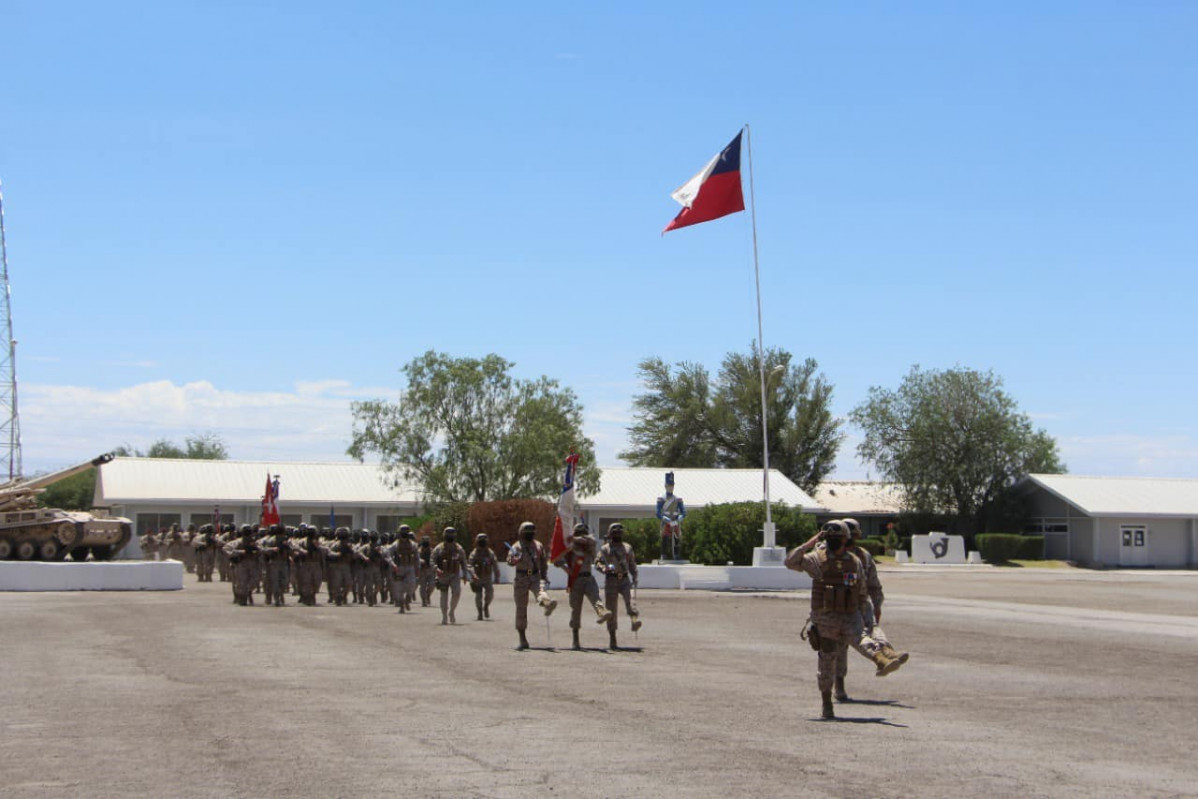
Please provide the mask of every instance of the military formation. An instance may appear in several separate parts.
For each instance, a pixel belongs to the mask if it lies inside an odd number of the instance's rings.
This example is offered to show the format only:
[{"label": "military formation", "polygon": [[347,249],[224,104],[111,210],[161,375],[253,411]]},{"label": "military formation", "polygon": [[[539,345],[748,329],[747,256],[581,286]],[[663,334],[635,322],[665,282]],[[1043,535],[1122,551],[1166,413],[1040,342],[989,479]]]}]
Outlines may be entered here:
[{"label": "military formation", "polygon": [[788,568],[808,574],[812,578],[811,612],[803,634],[818,654],[817,681],[822,701],[821,714],[824,719],[835,719],[833,696],[840,702],[850,701],[845,686],[847,670],[847,651],[851,647],[874,663],[879,677],[892,673],[908,661],[910,655],[895,650],[880,627],[883,594],[874,559],[859,543],[863,531],[855,519],[827,521],[819,532],[790,553],[784,562]]},{"label": "military formation", "polygon": [[[410,613],[418,596],[422,607],[432,607],[434,590],[438,593],[442,625],[454,625],[464,585],[471,586],[478,620],[490,620],[496,584],[500,581],[500,560],[485,534],[477,535],[469,552],[457,540],[457,529],[446,527],[436,547],[426,535],[418,542],[409,525],[401,525],[396,533],[279,525],[207,525],[182,531],[176,526],[140,537],[145,559],[177,559],[201,582],[230,582],[235,605],[255,605],[255,594],[261,594],[265,605],[283,607],[288,596],[296,596],[300,605],[315,606],[322,584],[326,587],[328,605],[391,605],[401,614]],[[609,526],[607,542],[600,548],[586,524],[575,525],[572,545],[556,562],[567,571],[574,649],[580,649],[581,610],[584,597],[594,607],[598,623],[607,625],[610,648],[617,649],[617,604],[622,596],[634,633],[643,626],[633,596],[637,582],[636,558],[631,546],[622,540],[623,528],[618,522]],[[527,649],[528,605],[533,600],[547,618],[559,604],[549,597],[548,555],[531,521],[520,524],[518,541],[508,546],[507,563],[513,567],[518,649]],[[604,579],[604,593],[601,598],[595,568]]]}]

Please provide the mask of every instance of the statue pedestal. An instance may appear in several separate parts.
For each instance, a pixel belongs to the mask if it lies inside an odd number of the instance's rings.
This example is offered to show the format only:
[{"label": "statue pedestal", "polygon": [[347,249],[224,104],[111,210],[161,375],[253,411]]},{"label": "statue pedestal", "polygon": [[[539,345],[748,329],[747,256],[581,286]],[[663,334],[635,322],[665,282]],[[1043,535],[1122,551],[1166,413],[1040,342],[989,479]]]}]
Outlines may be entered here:
[{"label": "statue pedestal", "polygon": [[787,554],[787,550],[783,547],[755,547],[753,551],[753,558],[752,563],[753,567],[774,567],[785,568],[784,563]]}]

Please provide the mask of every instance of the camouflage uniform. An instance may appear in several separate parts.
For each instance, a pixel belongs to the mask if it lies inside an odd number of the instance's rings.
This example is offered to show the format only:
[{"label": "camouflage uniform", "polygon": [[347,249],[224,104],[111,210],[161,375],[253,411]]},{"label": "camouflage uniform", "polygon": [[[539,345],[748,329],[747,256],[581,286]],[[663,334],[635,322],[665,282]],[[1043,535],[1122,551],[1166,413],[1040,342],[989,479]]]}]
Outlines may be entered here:
[{"label": "camouflage uniform", "polygon": [[163,539],[163,545],[165,549],[165,555],[166,559],[172,559],[182,562],[184,550],[184,542],[183,535],[176,525],[172,525],[169,531],[164,534]]},{"label": "camouflage uniform", "polygon": [[584,597],[591,603],[598,617],[598,623],[605,623],[611,620],[612,614],[600,599],[597,582],[592,571],[596,554],[596,542],[584,523],[575,526],[572,546],[555,561],[555,565],[565,570],[569,578],[568,587],[571,612],[570,626],[573,632],[573,649],[581,649],[580,638],[581,616]]},{"label": "camouflage uniform", "polygon": [[510,548],[507,563],[515,568],[515,575],[513,583],[516,610],[515,617],[515,626],[519,636],[521,649],[527,649],[529,645],[526,637],[527,623],[527,610],[530,593],[535,593],[537,604],[545,609],[545,616],[551,614],[557,604],[556,600],[551,600],[546,593],[548,564],[543,544],[535,540],[535,526],[530,522],[524,522],[520,528],[520,540]]},{"label": "camouflage uniform", "polygon": [[290,548],[287,537],[282,532],[278,525],[271,525],[270,534],[259,540],[259,547],[263,557],[265,576],[265,585],[264,592],[267,605],[282,607],[285,603],[285,595],[288,587],[290,566]]},{"label": "camouflage uniform", "polygon": [[623,597],[626,610],[631,620],[631,628],[635,633],[643,626],[639,618],[639,611],[632,599],[632,587],[636,585],[638,576],[635,554],[631,545],[622,541],[623,526],[616,522],[609,527],[607,542],[601,547],[597,561],[600,570],[605,576],[605,592],[606,607],[612,614],[608,622],[608,627],[611,649],[618,649],[616,631],[618,627],[618,613],[619,599]]},{"label": "camouflage uniform", "polygon": [[343,527],[338,529],[336,539],[323,547],[330,595],[330,602],[338,606],[342,606],[346,604],[351,586],[351,576],[350,561],[353,556],[349,530]]},{"label": "camouflage uniform", "polygon": [[253,604],[252,593],[257,581],[257,562],[258,550],[257,543],[253,536],[253,529],[248,525],[244,525],[241,530],[241,536],[225,545],[224,550],[229,557],[232,568],[232,585],[235,603],[242,606]]},{"label": "camouflage uniform", "polygon": [[435,570],[436,586],[440,594],[440,604],[443,618],[442,624],[457,623],[454,614],[460,599],[462,583],[466,581],[466,552],[456,541],[456,531],[448,527],[443,535],[444,540],[433,549],[431,560]]},{"label": "camouflage uniform", "polygon": [[[905,664],[909,658],[908,653],[896,651],[878,622],[882,605],[884,601],[884,595],[873,556],[864,548],[856,544],[862,534],[860,527],[856,520],[851,518],[841,520],[849,529],[852,542],[847,549],[861,561],[865,577],[867,596],[860,610],[864,634],[878,643],[886,654],[898,660],[899,665]],[[844,682],[847,672],[847,650],[837,661],[835,688],[836,698],[840,701],[849,701]],[[852,647],[865,657],[870,658],[871,654],[855,642]]]},{"label": "camouflage uniform", "polygon": [[419,550],[419,570],[418,575],[420,599],[422,607],[430,607],[432,594],[435,584],[435,569],[431,561],[432,548],[431,541],[428,536],[423,536]]},{"label": "camouflage uniform", "polygon": [[298,581],[299,599],[301,605],[316,606],[316,596],[319,591],[322,578],[322,556],[315,528],[301,525],[298,536],[289,539],[289,546],[291,546],[293,567]]},{"label": "camouflage uniform", "polygon": [[378,600],[378,596],[380,576],[380,565],[382,561],[382,556],[378,544],[378,532],[370,532],[367,537],[367,541],[358,548],[358,559],[362,565],[362,594],[368,606],[374,607]]},{"label": "camouflage uniform", "polygon": [[152,532],[142,536],[140,540],[144,560],[154,561],[159,559],[159,553],[161,545],[161,541],[159,537]]},{"label": "camouflage uniform", "polygon": [[215,556],[216,568],[219,575],[219,581],[228,583],[231,579],[231,574],[229,557],[224,550],[224,546],[232,540],[233,536],[233,526],[230,524],[222,526],[220,533],[216,537],[216,543]]},{"label": "camouflage uniform", "polygon": [[211,582],[214,569],[216,552],[218,545],[216,541],[213,525],[204,525],[192,540],[191,545],[194,552],[195,565],[198,582]]},{"label": "camouflage uniform", "polygon": [[478,620],[489,619],[489,610],[494,594],[494,584],[500,580],[498,561],[494,553],[487,544],[486,534],[480,534],[476,539],[476,546],[468,557],[467,564],[470,577],[471,589],[474,593]]},{"label": "camouflage uniform", "polygon": [[182,550],[180,554],[186,572],[191,573],[195,573],[196,564],[195,559],[195,550],[192,543],[197,535],[196,524],[190,524],[185,533],[181,534],[182,540]]},{"label": "camouflage uniform", "polygon": [[391,578],[391,591],[392,603],[396,605],[399,613],[409,612],[416,583],[416,577],[419,566],[419,552],[410,529],[405,524],[400,531],[400,537],[384,550],[384,556]]},{"label": "camouflage uniform", "polygon": [[881,677],[897,668],[896,662],[883,653],[881,645],[863,633],[860,609],[867,596],[862,564],[846,547],[847,528],[839,522],[828,522],[820,534],[829,543],[816,546],[819,537],[814,537],[790,553],[784,564],[790,569],[807,573],[813,580],[811,599],[811,620],[816,628],[819,648],[817,680],[823,702],[823,718],[834,718],[831,697],[838,660],[850,645],[860,646],[878,666],[878,673]]}]

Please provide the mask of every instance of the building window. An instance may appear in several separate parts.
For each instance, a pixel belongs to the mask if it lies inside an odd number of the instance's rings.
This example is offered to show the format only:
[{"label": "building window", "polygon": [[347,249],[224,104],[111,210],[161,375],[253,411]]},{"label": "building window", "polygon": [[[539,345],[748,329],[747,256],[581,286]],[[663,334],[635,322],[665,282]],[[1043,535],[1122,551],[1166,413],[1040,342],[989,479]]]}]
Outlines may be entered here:
[{"label": "building window", "polygon": [[137,527],[138,535],[153,533],[157,534],[161,529],[168,529],[173,525],[182,526],[182,515],[177,513],[138,513],[137,518]]}]

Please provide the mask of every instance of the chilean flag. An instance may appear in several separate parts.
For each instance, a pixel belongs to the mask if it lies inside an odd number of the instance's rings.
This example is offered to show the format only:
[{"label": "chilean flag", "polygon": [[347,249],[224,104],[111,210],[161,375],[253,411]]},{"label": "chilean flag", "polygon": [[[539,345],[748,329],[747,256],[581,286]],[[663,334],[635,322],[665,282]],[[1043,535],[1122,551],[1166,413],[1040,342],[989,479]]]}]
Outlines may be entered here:
[{"label": "chilean flag", "polygon": [[742,132],[699,172],[670,196],[685,207],[663,231],[664,232],[716,219],[723,216],[741,211],[745,208],[741,184],[740,163]]},{"label": "chilean flag", "polygon": [[272,483],[269,472],[267,475],[265,492],[262,501],[262,525],[279,524],[281,520],[278,510],[279,480],[277,476]]},{"label": "chilean flag", "polygon": [[573,452],[566,460],[566,469],[551,541],[549,558],[551,562],[555,560],[572,546],[575,504],[574,499],[574,485],[576,468],[580,455]]}]

